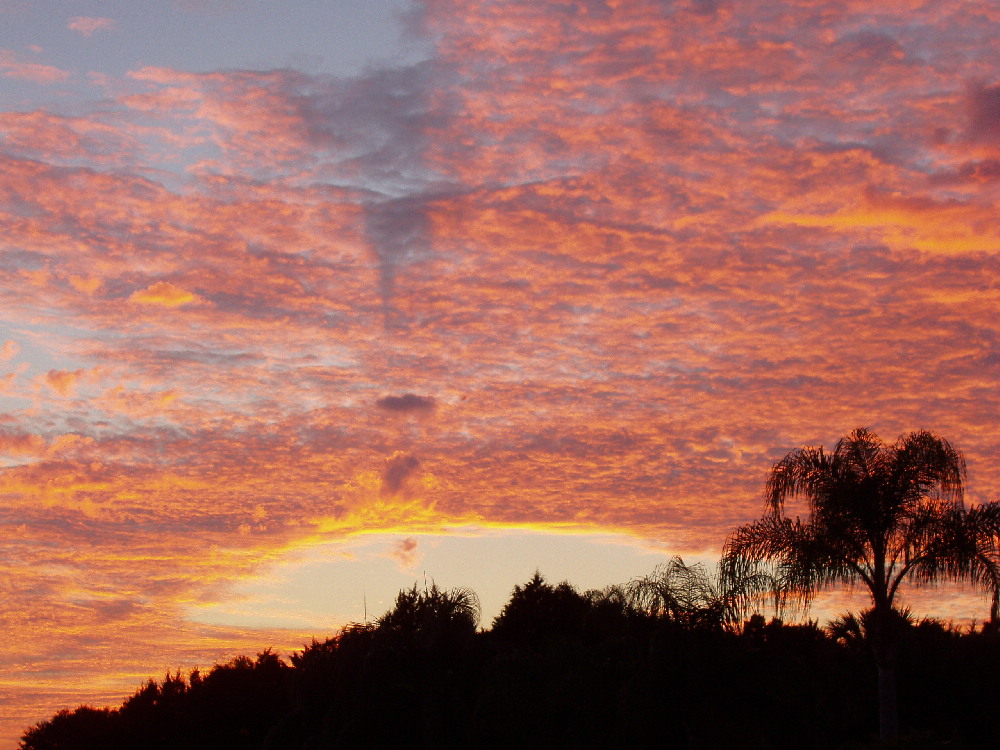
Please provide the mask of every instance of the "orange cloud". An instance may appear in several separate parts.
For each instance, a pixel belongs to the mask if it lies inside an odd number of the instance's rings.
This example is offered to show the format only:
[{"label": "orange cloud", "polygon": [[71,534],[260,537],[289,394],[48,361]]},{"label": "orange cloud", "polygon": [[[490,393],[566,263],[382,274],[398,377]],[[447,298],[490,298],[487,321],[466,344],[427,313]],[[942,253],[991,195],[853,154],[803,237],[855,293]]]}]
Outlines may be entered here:
[{"label": "orange cloud", "polygon": [[102,284],[101,279],[94,277],[89,277],[71,276],[69,279],[70,284],[78,291],[87,294],[93,294],[99,290]]},{"label": "orange cloud", "polygon": [[83,369],[78,369],[73,371],[55,370],[51,370],[46,373],[44,377],[45,383],[54,391],[62,397],[70,397],[75,391],[76,385],[81,379],[84,373]]},{"label": "orange cloud", "polygon": [[989,218],[992,209],[988,206],[954,201],[945,202],[919,197],[910,198],[894,194],[885,194],[868,189],[859,204],[843,206],[831,214],[818,214],[805,211],[778,210],[759,217],[756,223],[761,226],[771,223],[825,228],[845,231],[873,229],[877,231],[876,238],[895,247],[910,247],[925,251],[958,254],[973,252],[993,252],[1000,248],[1000,235]]},{"label": "orange cloud", "polygon": [[31,434],[0,432],[0,452],[12,456],[39,456],[44,455],[46,447],[45,442],[40,436]]},{"label": "orange cloud", "polygon": [[131,293],[130,300],[143,304],[171,307],[181,306],[196,301],[196,295],[165,281],[155,283],[144,289]]}]

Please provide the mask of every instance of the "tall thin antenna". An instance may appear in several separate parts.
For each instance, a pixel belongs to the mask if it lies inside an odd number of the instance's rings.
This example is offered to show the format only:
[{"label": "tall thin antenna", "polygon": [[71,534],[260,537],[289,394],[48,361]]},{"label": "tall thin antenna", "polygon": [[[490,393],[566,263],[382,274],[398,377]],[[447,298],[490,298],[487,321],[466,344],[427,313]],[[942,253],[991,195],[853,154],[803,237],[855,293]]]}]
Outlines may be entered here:
[{"label": "tall thin antenna", "polygon": [[366,591],[364,588],[363,590],[364,615],[364,621],[367,625],[368,621],[367,610]]}]

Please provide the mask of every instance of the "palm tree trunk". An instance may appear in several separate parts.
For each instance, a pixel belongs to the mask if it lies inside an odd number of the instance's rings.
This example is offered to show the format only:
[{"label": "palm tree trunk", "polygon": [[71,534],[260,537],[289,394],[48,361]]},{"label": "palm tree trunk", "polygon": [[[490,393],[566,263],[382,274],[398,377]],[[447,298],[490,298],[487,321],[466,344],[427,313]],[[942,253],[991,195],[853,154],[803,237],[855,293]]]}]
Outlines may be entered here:
[{"label": "palm tree trunk", "polygon": [[874,612],[872,647],[878,678],[879,728],[880,738],[883,742],[897,740],[899,732],[895,636],[891,619],[892,612],[891,607]]},{"label": "palm tree trunk", "polygon": [[[880,738],[883,742],[897,740],[899,733],[898,705],[896,670],[896,641],[898,624],[895,620],[895,613],[883,586],[873,592],[874,606],[872,614],[872,647],[877,669],[878,677],[879,725]],[[876,574],[878,584],[882,583],[887,576]]]},{"label": "palm tree trunk", "polygon": [[899,732],[896,672],[895,666],[885,663],[881,659],[877,659],[878,679],[879,725],[880,738],[883,742],[897,740]]}]

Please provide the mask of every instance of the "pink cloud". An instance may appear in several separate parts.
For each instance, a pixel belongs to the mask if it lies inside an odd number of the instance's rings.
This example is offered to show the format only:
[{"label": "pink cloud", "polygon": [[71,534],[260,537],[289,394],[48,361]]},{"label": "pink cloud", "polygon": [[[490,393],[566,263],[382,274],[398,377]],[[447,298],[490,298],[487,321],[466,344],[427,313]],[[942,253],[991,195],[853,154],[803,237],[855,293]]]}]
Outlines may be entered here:
[{"label": "pink cloud", "polygon": [[77,16],[69,19],[67,23],[67,28],[77,32],[88,38],[98,32],[112,30],[116,27],[117,23],[114,19],[102,17],[87,17]]},{"label": "pink cloud", "polygon": [[15,53],[9,50],[0,49],[0,73],[6,77],[27,80],[41,84],[49,84],[60,83],[68,80],[70,76],[68,72],[52,66],[20,60]]},{"label": "pink cloud", "polygon": [[21,155],[58,162],[85,159],[92,163],[104,163],[131,164],[143,147],[139,139],[132,133],[116,125],[109,125],[95,118],[65,116],[39,110],[31,112],[0,112],[0,131],[3,135],[7,153]]},{"label": "pink cloud", "polygon": [[396,542],[389,551],[389,555],[399,566],[403,572],[412,572],[415,567],[422,558],[417,540],[412,537],[407,537]]}]

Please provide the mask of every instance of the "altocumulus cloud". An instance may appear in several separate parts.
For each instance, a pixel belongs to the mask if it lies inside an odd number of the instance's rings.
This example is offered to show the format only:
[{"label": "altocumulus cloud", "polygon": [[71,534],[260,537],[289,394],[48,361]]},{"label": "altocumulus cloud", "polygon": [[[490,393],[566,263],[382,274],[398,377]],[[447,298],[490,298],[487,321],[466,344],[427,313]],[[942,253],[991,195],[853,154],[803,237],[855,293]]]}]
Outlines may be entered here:
[{"label": "altocumulus cloud", "polygon": [[[861,423],[888,437],[919,426],[939,429],[968,453],[973,498],[1000,492],[998,353],[1000,349],[997,96],[1000,18],[982,2],[894,3],[873,15],[864,4],[743,2],[633,0],[628,3],[426,0],[424,19],[437,44],[432,60],[343,79],[295,70],[182,71],[151,65],[115,79],[95,77],[57,110],[39,105],[0,114],[0,212],[5,248],[0,259],[0,450],[10,457],[0,473],[0,555],[15,591],[0,601],[0,636],[34,656],[5,682],[22,729],[67,701],[113,703],[165,664],[186,667],[295,637],[195,627],[183,613],[307,541],[391,528],[405,538],[393,551],[404,564],[421,550],[405,540],[461,522],[626,530],[680,553],[714,549],[733,525],[758,516],[760,483],[773,461],[803,443],[826,444]],[[87,77],[52,66],[54,54],[0,51],[0,74],[50,95]],[[42,714],[32,696],[52,666]]]}]

